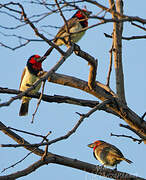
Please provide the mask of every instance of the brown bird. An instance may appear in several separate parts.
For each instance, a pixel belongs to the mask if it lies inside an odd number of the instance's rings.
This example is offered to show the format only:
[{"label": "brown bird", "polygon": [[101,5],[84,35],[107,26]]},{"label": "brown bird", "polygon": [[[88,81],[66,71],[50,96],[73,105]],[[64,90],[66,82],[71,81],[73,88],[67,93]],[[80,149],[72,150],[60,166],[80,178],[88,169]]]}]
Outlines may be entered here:
[{"label": "brown bird", "polygon": [[[39,79],[38,74],[40,72],[44,69],[42,69],[42,64],[40,60],[42,58],[38,55],[34,55],[32,56],[28,59],[26,67],[25,67],[21,77],[21,80],[19,88],[20,91],[24,91],[31,87],[35,82]],[[32,99],[29,97],[24,96],[21,98],[22,102],[19,113],[19,116],[24,116],[28,114],[29,102]],[[41,82],[36,88],[30,91],[31,93],[35,93],[38,92],[41,86]]]},{"label": "brown bird", "polygon": [[116,171],[117,169],[117,164],[118,164],[123,160],[130,164],[133,162],[125,158],[120,150],[116,147],[115,146],[105,142],[101,140],[98,140],[93,143],[89,144],[88,147],[93,148],[93,153],[95,158],[99,161],[100,161],[101,164],[103,164],[103,166],[116,166],[115,169]]},{"label": "brown bird", "polygon": [[[91,13],[92,12],[85,10],[87,9],[81,9],[83,10],[79,10],[67,21],[67,25],[70,33],[74,33],[75,34],[71,34],[70,39],[71,37],[71,42],[75,43],[79,41],[85,33],[85,31],[82,31],[80,30],[82,30],[87,27],[88,27],[88,18]],[[58,46],[64,45],[68,46],[69,44],[69,34],[68,34],[66,25],[65,25],[61,27],[59,31],[55,37],[53,42]],[[53,47],[50,47],[47,52],[46,52],[44,56],[48,56],[51,52],[53,49]],[[80,32],[77,31],[81,31],[81,32]],[[75,32],[79,32],[78,33],[77,33]]]}]

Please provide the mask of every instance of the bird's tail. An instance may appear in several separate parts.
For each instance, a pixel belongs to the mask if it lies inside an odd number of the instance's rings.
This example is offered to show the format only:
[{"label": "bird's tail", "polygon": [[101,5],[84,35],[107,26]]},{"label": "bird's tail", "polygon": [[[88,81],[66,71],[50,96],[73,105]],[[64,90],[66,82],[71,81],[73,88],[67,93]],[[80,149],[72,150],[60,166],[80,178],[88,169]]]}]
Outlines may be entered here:
[{"label": "bird's tail", "polygon": [[132,161],[125,158],[122,159],[124,160],[128,163],[130,164],[133,163]]},{"label": "bird's tail", "polygon": [[27,100],[23,101],[22,100],[21,108],[20,106],[19,116],[24,116],[28,114],[29,102],[29,100],[25,101]]}]

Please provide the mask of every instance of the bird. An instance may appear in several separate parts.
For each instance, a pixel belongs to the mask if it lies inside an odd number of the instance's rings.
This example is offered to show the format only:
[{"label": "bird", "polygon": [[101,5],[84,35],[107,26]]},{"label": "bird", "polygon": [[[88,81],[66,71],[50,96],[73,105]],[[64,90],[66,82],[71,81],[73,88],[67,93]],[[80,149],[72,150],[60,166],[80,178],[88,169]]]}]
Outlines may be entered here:
[{"label": "bird", "polygon": [[[69,35],[67,31],[67,29],[68,27],[69,33],[73,33],[75,34],[71,34],[70,38],[71,40],[71,42],[75,43],[79,41],[85,33],[86,30],[82,31],[80,30],[82,30],[87,27],[88,27],[88,18],[91,13],[91,11],[87,11],[86,9],[80,9],[82,10],[78,10],[67,22],[67,27],[66,24],[63,26],[62,26],[55,37],[53,42],[58,46],[65,45],[68,47],[70,43],[69,42]],[[48,56],[50,54],[54,47],[52,45],[47,51],[44,56]],[[80,32],[77,31],[81,31],[81,32]],[[75,32],[79,32],[78,33],[77,33]]]},{"label": "bird", "polygon": [[93,148],[93,154],[96,159],[104,166],[115,166],[115,170],[117,170],[117,164],[118,164],[122,161],[124,160],[125,161],[130,164],[132,163],[132,161],[125,158],[121,151],[116,147],[113,145],[101,140],[98,140],[93,143],[89,144],[88,143],[88,147]]},{"label": "bird", "polygon": [[[33,55],[29,58],[22,74],[19,88],[20,91],[25,91],[29,88],[39,79],[38,74],[39,72],[43,71],[42,66],[42,62],[40,61],[41,57],[39,55],[35,54],[36,55]],[[19,116],[24,116],[28,114],[29,102],[32,99],[29,97],[23,96],[21,99],[22,101],[19,113]],[[40,87],[41,87],[41,83],[36,87],[34,87],[36,88],[32,90],[29,92],[34,94],[39,91]]]}]

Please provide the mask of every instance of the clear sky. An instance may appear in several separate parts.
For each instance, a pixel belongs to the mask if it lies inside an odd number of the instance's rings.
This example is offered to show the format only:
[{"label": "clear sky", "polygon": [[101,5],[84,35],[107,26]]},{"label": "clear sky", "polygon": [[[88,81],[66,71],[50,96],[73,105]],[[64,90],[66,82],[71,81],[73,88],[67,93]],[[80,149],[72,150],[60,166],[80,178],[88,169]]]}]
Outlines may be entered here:
[{"label": "clear sky", "polygon": [[[146,170],[145,166],[146,156],[146,145],[142,144],[138,144],[129,139],[123,138],[111,137],[110,133],[130,135],[136,137],[133,133],[118,126],[121,123],[125,124],[125,122],[114,116],[101,111],[98,111],[84,121],[75,134],[72,135],[69,139],[53,144],[49,147],[49,151],[61,155],[77,159],[83,161],[99,165],[100,163],[94,159],[92,149],[88,148],[87,144],[99,139],[109,142],[116,146],[121,150],[125,157],[134,162],[130,165],[124,161],[118,166],[118,170],[146,178]],[[15,101],[8,107],[4,107],[0,109],[0,113],[1,121],[7,126],[40,134],[45,135],[52,130],[49,140],[54,139],[67,133],[75,124],[79,120],[79,116],[74,112],[86,113],[91,109],[73,105],[42,102],[36,115],[34,124],[31,124],[31,118],[38,101],[33,99],[30,104],[29,114],[25,117],[19,117],[18,114],[20,106],[20,100]],[[146,75],[146,63],[145,58],[146,42],[145,38],[140,40],[123,41],[123,63],[125,82],[125,89],[128,106],[141,117],[146,110],[146,85],[145,81]],[[29,57],[34,54],[43,55],[48,48],[48,44],[44,42],[33,42],[24,47],[14,51],[0,46],[1,62],[0,79],[0,86],[18,90],[22,71]],[[109,51],[111,47],[112,40],[104,37],[104,33],[112,34],[112,24],[105,24],[89,30],[78,44],[84,50],[93,56],[98,59],[97,80],[105,84],[107,75],[109,61]],[[35,179],[37,180],[46,178],[61,179],[82,179],[86,180],[103,179],[107,179],[74,169],[54,164],[50,164],[40,168],[33,173],[25,177],[19,178],[26,180]],[[89,67],[86,61],[72,54],[63,65],[59,68],[58,73],[70,75],[87,81],[89,71]],[[79,90],[50,83],[46,83],[45,89],[45,93],[49,95],[60,95],[92,100],[99,100],[94,97],[86,93]],[[0,171],[18,161],[29,152],[22,148],[0,148]],[[145,13],[146,0],[137,1],[129,0],[124,2],[124,13],[130,16],[138,16],[146,19]],[[59,29],[53,29],[48,27],[44,28],[43,25],[63,26],[63,21],[59,14],[50,16],[37,25],[41,33],[43,33],[50,39],[54,38],[48,34],[55,35]],[[37,38],[30,27],[27,26],[16,30],[5,30],[0,26],[0,32],[8,34],[15,34],[31,38]],[[25,168],[40,158],[35,155],[30,155],[27,159],[20,164],[0,174],[0,175],[9,174]],[[145,35],[145,31],[139,29],[129,23],[125,23],[124,26],[123,36],[127,37],[139,35]],[[59,60],[59,53],[54,50],[44,63],[43,70],[48,70]],[[23,1],[18,1],[25,4],[25,9],[29,16],[42,13],[47,11],[39,6],[28,4]],[[18,21],[13,19],[2,13],[0,25],[9,27],[18,25]],[[6,37],[0,34],[0,41],[13,47],[19,44],[16,38]],[[0,144],[16,143],[1,132],[0,133]],[[42,139],[21,134],[27,141],[34,143],[40,142]],[[95,14],[100,13],[100,9],[91,5],[86,3],[87,8]],[[111,79],[111,88],[115,91],[115,73],[113,68]],[[7,100],[12,96],[0,94],[1,103]],[[66,18],[70,18],[74,12],[66,12]],[[89,20],[89,25],[100,22],[97,20]],[[108,1],[103,1],[104,5],[108,6]],[[10,2],[6,0],[1,0],[1,3]],[[67,48],[61,47],[65,50]]]}]

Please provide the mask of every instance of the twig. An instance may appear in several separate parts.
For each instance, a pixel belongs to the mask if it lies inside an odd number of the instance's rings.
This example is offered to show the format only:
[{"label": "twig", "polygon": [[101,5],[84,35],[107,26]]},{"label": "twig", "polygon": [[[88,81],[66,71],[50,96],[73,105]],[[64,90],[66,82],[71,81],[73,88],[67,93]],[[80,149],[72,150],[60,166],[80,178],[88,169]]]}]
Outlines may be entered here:
[{"label": "twig", "polygon": [[35,111],[32,115],[32,119],[31,123],[35,122],[34,121],[35,114],[36,114],[39,106],[41,102],[44,91],[45,84],[46,80],[44,81],[42,81],[42,93],[41,91],[40,97],[38,101],[37,106]]},{"label": "twig", "polygon": [[[46,145],[44,153],[41,159],[42,159],[44,162],[46,158],[48,153],[48,145]],[[46,139],[46,142],[48,142],[48,139]]]},{"label": "twig", "polygon": [[146,31],[146,28],[143,27],[139,25],[132,22],[131,23],[131,24],[145,31]]},{"label": "twig", "polygon": [[145,115],[146,117],[146,112],[142,115],[141,119],[144,120]]},{"label": "twig", "polygon": [[70,29],[69,29],[67,21],[64,15],[63,14],[61,9],[57,0],[55,0],[55,2],[57,6],[61,16],[63,18],[66,30],[66,31],[68,35],[69,40],[68,38],[69,42],[68,40],[69,44],[70,46],[71,44],[71,40]]},{"label": "twig", "polygon": [[31,154],[33,153],[31,152],[30,152],[20,160],[6,168],[5,168],[0,172],[2,173],[9,169],[14,167],[19,164],[23,161]]},{"label": "twig", "polygon": [[135,143],[137,140],[139,145],[142,141],[141,139],[133,138],[132,136],[124,135],[119,135],[111,133],[111,136],[119,137],[123,137],[132,139]]},{"label": "twig", "polygon": [[110,82],[110,78],[112,70],[113,56],[113,44],[112,42],[112,47],[109,52],[110,54],[110,61],[108,74],[107,79],[107,83],[105,84],[109,87]]},{"label": "twig", "polygon": [[[142,35],[144,36],[138,36],[124,37],[122,35],[122,39],[125,40],[131,40],[142,39],[146,39],[146,35]],[[104,33],[105,37],[110,38],[112,38],[112,36],[106,33]]]},{"label": "twig", "polygon": [[145,136],[142,136],[139,132],[127,125],[121,124],[120,123],[120,127],[122,127],[130,130],[136,134],[144,141],[146,141],[146,140]]},{"label": "twig", "polygon": [[[47,137],[42,135],[41,135],[33,133],[27,131],[21,130],[15,128],[9,127],[4,128],[7,129],[11,129],[15,131],[20,132],[31,135],[36,137],[40,137],[44,139],[45,138]],[[49,134],[47,136],[52,133],[50,132],[52,131],[49,131]]]}]

